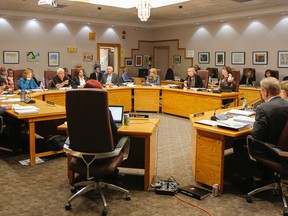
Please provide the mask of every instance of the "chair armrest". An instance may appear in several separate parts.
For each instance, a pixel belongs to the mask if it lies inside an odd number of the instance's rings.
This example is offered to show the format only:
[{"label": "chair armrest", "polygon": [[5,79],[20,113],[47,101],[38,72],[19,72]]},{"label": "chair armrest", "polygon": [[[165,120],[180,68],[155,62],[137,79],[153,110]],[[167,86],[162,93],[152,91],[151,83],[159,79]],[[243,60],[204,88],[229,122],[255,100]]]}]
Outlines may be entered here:
[{"label": "chair armrest", "polygon": [[284,151],[278,148],[277,146],[270,143],[265,142],[258,140],[254,138],[250,135],[248,135],[247,138],[247,143],[248,151],[249,155],[252,160],[255,160],[253,156],[253,154],[251,150],[254,148],[250,145],[257,143],[258,146],[261,146],[261,148],[271,154],[272,154],[277,157],[281,157],[285,159],[288,159],[288,152],[286,151]]},{"label": "chair armrest", "polygon": [[128,137],[122,137],[118,143],[116,147],[113,151],[100,153],[88,153],[84,152],[76,151],[70,148],[70,142],[69,137],[68,137],[65,142],[64,146],[63,147],[64,152],[76,157],[84,159],[83,158],[83,156],[92,156],[94,157],[93,161],[96,159],[103,159],[117,156],[118,155],[119,155],[123,148],[124,147],[123,157],[124,159],[124,155],[127,159],[129,152],[130,142],[130,138]]},{"label": "chair armrest", "polygon": [[4,117],[0,116],[0,133],[4,132],[3,131],[4,123],[3,122],[3,118]]}]

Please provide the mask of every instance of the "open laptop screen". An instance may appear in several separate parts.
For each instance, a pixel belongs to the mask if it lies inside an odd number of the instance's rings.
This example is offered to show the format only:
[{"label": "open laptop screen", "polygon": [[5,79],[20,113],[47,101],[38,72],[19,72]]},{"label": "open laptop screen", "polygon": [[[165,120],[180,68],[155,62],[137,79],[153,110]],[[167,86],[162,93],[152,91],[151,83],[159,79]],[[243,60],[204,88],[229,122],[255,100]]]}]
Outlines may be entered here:
[{"label": "open laptop screen", "polygon": [[124,106],[109,106],[109,108],[110,110],[114,121],[117,126],[120,124],[122,124],[123,120]]}]

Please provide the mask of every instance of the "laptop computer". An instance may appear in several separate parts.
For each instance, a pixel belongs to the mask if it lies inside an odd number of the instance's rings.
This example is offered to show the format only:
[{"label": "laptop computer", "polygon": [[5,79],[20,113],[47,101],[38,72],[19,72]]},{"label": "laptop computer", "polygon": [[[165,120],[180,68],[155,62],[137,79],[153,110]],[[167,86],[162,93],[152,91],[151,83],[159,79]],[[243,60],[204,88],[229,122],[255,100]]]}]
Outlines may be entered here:
[{"label": "laptop computer", "polygon": [[124,106],[109,106],[109,110],[110,110],[114,121],[118,129],[123,123],[123,120]]}]

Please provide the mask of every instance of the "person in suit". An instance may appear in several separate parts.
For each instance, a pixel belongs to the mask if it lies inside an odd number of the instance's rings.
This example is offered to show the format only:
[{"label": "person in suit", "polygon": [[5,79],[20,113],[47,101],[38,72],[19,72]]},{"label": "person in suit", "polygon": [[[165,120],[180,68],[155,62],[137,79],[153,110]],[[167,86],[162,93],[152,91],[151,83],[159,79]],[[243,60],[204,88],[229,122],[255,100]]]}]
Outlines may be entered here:
[{"label": "person in suit", "polygon": [[98,81],[100,82],[102,78],[102,76],[101,69],[99,65],[95,65],[94,68],[94,72],[91,73],[89,79],[93,79]]},{"label": "person in suit", "polygon": [[194,67],[192,68],[188,68],[187,71],[187,75],[188,75],[185,81],[184,82],[184,88],[202,88],[203,86],[203,82],[201,78],[196,72],[194,68]]},{"label": "person in suit", "polygon": [[248,85],[252,85],[252,82],[256,80],[255,79],[254,76],[253,71],[248,69],[243,75],[240,81],[240,84],[245,85],[245,84]]},{"label": "person in suit", "polygon": [[101,83],[102,85],[107,87],[110,86],[108,87],[113,87],[114,85],[118,86],[119,84],[119,78],[118,74],[117,74],[113,72],[113,68],[112,66],[108,66],[107,68],[107,72],[102,76]]},{"label": "person in suit", "polygon": [[84,86],[88,79],[88,78],[85,74],[84,69],[80,68],[79,69],[78,68],[75,76],[74,76],[72,81],[71,84],[73,88],[78,87],[78,86],[82,87]]},{"label": "person in suit", "polygon": [[281,84],[281,90],[280,95],[283,99],[288,100],[288,80],[284,81],[282,81]]},{"label": "person in suit", "polygon": [[32,77],[33,75],[31,74],[33,74],[31,70],[30,69],[26,69],[23,73],[23,77],[20,78],[18,82],[18,89],[24,90],[37,89],[40,87],[37,85]]},{"label": "person in suit", "polygon": [[156,68],[152,68],[150,69],[149,70],[149,75],[148,75],[146,80],[146,84],[151,85],[160,85],[160,77],[161,76],[157,75],[157,71]]},{"label": "person in suit", "polygon": [[288,101],[280,97],[280,92],[281,88],[280,83],[277,79],[273,77],[265,78],[261,81],[261,96],[265,102],[258,106],[256,110],[255,121],[252,131],[252,136],[258,140],[270,143],[277,145],[280,135],[288,119]]},{"label": "person in suit", "polygon": [[68,87],[70,86],[70,82],[68,77],[65,76],[64,69],[62,68],[58,68],[57,71],[57,75],[52,79],[51,88],[57,88]]},{"label": "person in suit", "polygon": [[[110,117],[110,123],[113,135],[114,142],[118,143],[117,127],[113,119],[113,117],[109,109]],[[102,89],[102,87],[101,83],[93,79],[92,79],[90,80],[89,80],[85,83],[84,88],[95,88]]]}]

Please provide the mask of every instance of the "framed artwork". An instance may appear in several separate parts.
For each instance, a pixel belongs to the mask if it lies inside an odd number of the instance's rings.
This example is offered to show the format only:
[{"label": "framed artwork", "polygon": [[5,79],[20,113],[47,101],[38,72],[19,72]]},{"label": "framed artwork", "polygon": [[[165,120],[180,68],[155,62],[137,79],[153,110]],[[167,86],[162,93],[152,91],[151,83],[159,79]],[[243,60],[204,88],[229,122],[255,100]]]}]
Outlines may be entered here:
[{"label": "framed artwork", "polygon": [[231,64],[238,65],[244,65],[245,63],[245,52],[232,52],[231,55]]},{"label": "framed artwork", "polygon": [[40,60],[40,52],[38,51],[29,51],[31,52],[26,52],[27,63],[28,62],[39,62]]},{"label": "framed artwork", "polygon": [[210,62],[210,53],[208,52],[198,52],[198,63],[201,64],[209,64]]},{"label": "framed artwork", "polygon": [[255,65],[267,65],[268,63],[268,52],[266,51],[254,51],[256,52],[252,52],[252,63]]},{"label": "framed artwork", "polygon": [[92,62],[93,60],[93,52],[83,52],[83,62]]},{"label": "framed artwork", "polygon": [[278,51],[278,67],[281,68],[288,68],[288,51]]},{"label": "framed artwork", "polygon": [[48,66],[52,67],[59,66],[60,64],[60,53],[58,52],[48,52]]},{"label": "framed artwork", "polygon": [[218,66],[225,66],[225,52],[221,51],[222,52],[215,52],[215,65]]},{"label": "framed artwork", "polygon": [[181,56],[179,55],[174,55],[173,58],[173,63],[180,64],[181,62]]},{"label": "framed artwork", "polygon": [[19,64],[19,51],[3,51],[3,63],[6,64]]},{"label": "framed artwork", "polygon": [[127,58],[125,60],[125,66],[133,66],[133,59]]},{"label": "framed artwork", "polygon": [[138,67],[142,67],[143,65],[143,56],[141,55],[135,55],[135,66]]}]

